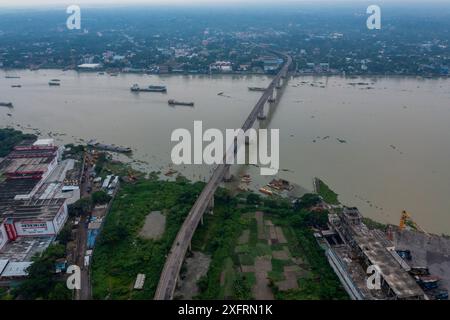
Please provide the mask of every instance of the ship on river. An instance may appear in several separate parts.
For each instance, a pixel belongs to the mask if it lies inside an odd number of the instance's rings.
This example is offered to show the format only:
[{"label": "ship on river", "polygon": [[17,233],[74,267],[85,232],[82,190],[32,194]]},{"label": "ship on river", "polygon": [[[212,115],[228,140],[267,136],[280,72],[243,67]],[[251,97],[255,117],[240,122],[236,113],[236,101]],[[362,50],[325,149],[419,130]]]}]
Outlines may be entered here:
[{"label": "ship on river", "polygon": [[0,102],[0,106],[11,108],[13,108],[13,104],[10,102]]},{"label": "ship on river", "polygon": [[187,102],[177,101],[173,99],[169,99],[171,100],[168,100],[168,104],[173,106],[174,105],[190,106],[194,106],[194,102]]},{"label": "ship on river", "polygon": [[137,84],[134,84],[131,88],[130,90],[133,92],[167,92],[167,90],[166,86],[151,85],[145,88],[139,88],[141,87]]},{"label": "ship on river", "polygon": [[131,153],[132,151],[132,149],[127,147],[115,146],[117,145],[111,144],[112,145],[107,144],[103,144],[98,142],[94,139],[91,140],[87,142],[88,147],[89,146],[96,149],[110,151],[121,153]]},{"label": "ship on river", "polygon": [[251,91],[262,91],[260,92],[266,91],[266,88],[262,87],[248,87],[248,90]]}]

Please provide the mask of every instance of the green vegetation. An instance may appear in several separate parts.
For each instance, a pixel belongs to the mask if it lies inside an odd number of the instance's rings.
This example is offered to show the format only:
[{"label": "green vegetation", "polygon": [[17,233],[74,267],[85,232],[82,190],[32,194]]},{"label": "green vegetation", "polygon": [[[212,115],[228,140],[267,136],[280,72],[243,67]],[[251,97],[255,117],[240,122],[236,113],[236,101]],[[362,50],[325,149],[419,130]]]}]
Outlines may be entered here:
[{"label": "green vegetation", "polygon": [[24,134],[20,131],[15,130],[10,128],[2,129],[0,127],[0,157],[4,157],[7,155],[12,151],[13,147],[25,140],[35,140],[37,137],[31,134]]},{"label": "green vegetation", "polygon": [[65,277],[60,277],[55,274],[55,263],[57,259],[66,257],[65,246],[58,244],[51,245],[39,256],[34,257],[32,265],[28,269],[29,275],[13,292],[13,296],[16,296],[22,299],[32,300],[39,299],[62,300],[67,300],[72,298],[72,292],[68,290],[65,284]]},{"label": "green vegetation", "polygon": [[93,193],[92,193],[91,197],[93,205],[101,205],[109,203],[109,201],[113,198],[104,191],[102,189],[101,191],[97,191]]},{"label": "green vegetation", "polygon": [[68,206],[68,212],[70,217],[79,216],[89,213],[92,209],[92,205],[93,205],[91,197],[85,197],[78,200],[74,203]]},{"label": "green vegetation", "polygon": [[317,193],[322,197],[324,201],[330,204],[335,205],[339,204],[338,196],[335,192],[330,189],[328,185],[327,185],[321,180],[317,178],[315,179],[316,181]]},{"label": "green vegetation", "polygon": [[366,226],[370,229],[376,229],[384,231],[388,230],[387,229],[387,225],[373,220],[369,218],[365,217],[363,217],[363,221]]},{"label": "green vegetation", "polygon": [[[305,206],[316,203],[319,199],[314,195],[306,195],[300,205],[294,209],[288,200],[262,198],[257,195],[246,195],[243,201],[231,196],[227,190],[219,189],[215,196],[214,215],[204,214],[204,224],[198,228],[192,241],[192,250],[205,252],[212,258],[207,274],[198,282],[199,290],[198,299],[251,299],[256,278],[254,272],[241,272],[238,267],[242,265],[253,266],[257,257],[270,257],[274,268],[269,274],[272,283],[284,280],[284,266],[293,265],[291,258],[284,260],[272,258],[272,250],[289,250],[291,256],[304,262],[305,275],[299,278],[299,288],[285,292],[278,291],[275,285],[271,285],[276,298],[281,299],[345,299],[346,295],[327,261],[322,248],[316,242],[311,230],[311,226],[322,226],[326,224],[326,212],[320,213],[309,212]],[[167,254],[181,225],[203,187],[203,183],[191,183],[181,177],[174,182],[142,179],[133,184],[125,183],[117,194],[94,252],[92,267],[93,298],[98,299],[151,299],[154,295]],[[265,212],[265,217],[284,230],[289,243],[269,245],[266,240],[258,240],[255,213],[258,209]],[[166,229],[161,239],[157,240],[143,239],[137,235],[144,224],[145,217],[152,211],[163,211],[166,215]],[[147,274],[143,291],[132,290],[137,273]],[[240,243],[237,242],[245,229],[249,238]]]},{"label": "green vegetation", "polygon": [[[288,249],[292,256],[304,262],[301,266],[305,275],[298,280],[299,288],[283,292],[278,290],[274,282],[285,280],[284,267],[290,265],[294,265],[291,259],[285,260],[271,258],[272,268],[268,273],[272,289],[277,299],[348,299],[338,279],[329,265],[323,250],[314,239],[311,227],[324,227],[327,222],[327,212],[316,213],[308,211],[305,205],[317,203],[317,195],[308,194],[302,198],[301,205],[294,210],[288,201],[280,199],[263,200],[259,197],[253,197],[247,196],[247,205],[241,204],[237,205],[236,201],[221,201],[216,198],[216,206],[213,216],[207,216],[204,226],[199,228],[194,237],[193,250],[202,250],[209,254],[212,259],[207,275],[200,280],[199,285],[200,293],[196,298],[203,299],[251,299],[251,289],[256,281],[254,273],[239,271],[239,265],[247,266],[254,265],[255,257],[272,257],[272,250],[279,250]],[[257,240],[257,226],[254,212],[258,210],[264,211],[266,220],[271,220],[276,226],[281,226],[288,240],[288,244],[278,244],[268,245],[266,240]],[[250,230],[248,242],[240,245],[237,240],[244,230]]]},{"label": "green vegetation", "polygon": [[[103,230],[99,237],[98,242],[93,254],[92,271],[93,297],[97,299],[152,299],[168,252],[183,221],[203,187],[204,183],[188,183],[183,179],[177,182],[170,182],[141,179],[134,184],[123,184],[113,203],[111,210],[107,217]],[[166,229],[161,239],[157,240],[143,239],[137,235],[144,224],[145,218],[151,211],[162,211],[167,215]],[[132,290],[137,273],[146,273],[146,280],[143,290],[139,291]]]}]

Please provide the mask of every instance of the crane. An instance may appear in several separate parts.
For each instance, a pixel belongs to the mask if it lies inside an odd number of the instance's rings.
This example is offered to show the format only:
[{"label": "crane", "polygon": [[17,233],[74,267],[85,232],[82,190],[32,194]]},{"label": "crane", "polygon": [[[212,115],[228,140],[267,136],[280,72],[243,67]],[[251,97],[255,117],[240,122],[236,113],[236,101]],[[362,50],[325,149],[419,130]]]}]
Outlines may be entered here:
[{"label": "crane", "polygon": [[408,226],[414,229],[422,232],[428,235],[428,233],[423,229],[415,222],[414,222],[409,213],[405,210],[403,210],[402,213],[400,220],[399,226],[400,230],[404,230],[406,226]]}]

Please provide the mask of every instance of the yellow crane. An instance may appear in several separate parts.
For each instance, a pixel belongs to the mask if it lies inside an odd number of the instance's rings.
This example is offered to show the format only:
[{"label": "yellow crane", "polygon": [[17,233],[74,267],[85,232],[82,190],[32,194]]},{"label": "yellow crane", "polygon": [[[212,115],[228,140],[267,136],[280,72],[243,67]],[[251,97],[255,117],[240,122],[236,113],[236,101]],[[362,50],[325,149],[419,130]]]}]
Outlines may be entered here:
[{"label": "yellow crane", "polygon": [[406,226],[410,227],[411,228],[422,232],[428,235],[428,233],[423,229],[414,221],[413,220],[410,215],[406,210],[403,210],[402,213],[399,226],[400,230],[404,230]]}]

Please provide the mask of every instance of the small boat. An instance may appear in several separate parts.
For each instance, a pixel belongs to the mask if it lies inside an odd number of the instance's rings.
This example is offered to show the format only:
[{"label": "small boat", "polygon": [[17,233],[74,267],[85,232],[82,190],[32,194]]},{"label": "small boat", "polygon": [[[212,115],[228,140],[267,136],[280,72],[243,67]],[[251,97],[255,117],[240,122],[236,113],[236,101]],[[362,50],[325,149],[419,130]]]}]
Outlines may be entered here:
[{"label": "small boat", "polygon": [[13,104],[10,102],[0,102],[0,106],[11,108],[13,107]]},{"label": "small boat", "polygon": [[166,173],[163,174],[166,176],[171,176],[176,173],[179,172],[173,169],[169,169]]},{"label": "small boat", "polygon": [[23,86],[19,85],[11,85],[12,88],[20,88]]},{"label": "small boat", "polygon": [[262,87],[248,87],[248,90],[251,91],[266,91],[266,88]]},{"label": "small boat", "polygon": [[60,82],[51,81],[47,84],[49,84],[49,86],[60,86]]},{"label": "small boat", "polygon": [[20,79],[20,76],[5,76],[6,79]]},{"label": "small boat", "polygon": [[243,191],[244,192],[249,191],[249,187],[245,184],[239,184],[237,188],[239,191]]},{"label": "small boat", "polygon": [[250,177],[242,177],[241,180],[241,182],[245,183],[249,183],[253,181],[252,180]]},{"label": "small boat", "polygon": [[171,100],[168,100],[168,104],[171,105],[175,105],[190,106],[194,106],[194,102],[185,102],[177,101],[173,99],[169,99]]},{"label": "small boat", "polygon": [[59,82],[62,80],[58,79],[53,79],[49,81],[53,82]]},{"label": "small boat", "polygon": [[131,88],[130,90],[133,92],[167,92],[167,90],[166,86],[163,86],[151,85],[146,88],[139,88],[141,87],[137,84],[134,84]]},{"label": "small boat", "polygon": [[273,192],[272,191],[267,189],[263,187],[259,189],[260,192],[268,195],[273,195]]}]

